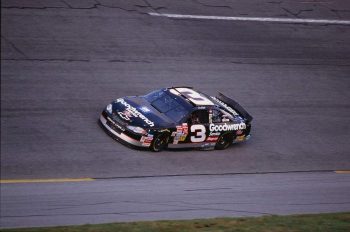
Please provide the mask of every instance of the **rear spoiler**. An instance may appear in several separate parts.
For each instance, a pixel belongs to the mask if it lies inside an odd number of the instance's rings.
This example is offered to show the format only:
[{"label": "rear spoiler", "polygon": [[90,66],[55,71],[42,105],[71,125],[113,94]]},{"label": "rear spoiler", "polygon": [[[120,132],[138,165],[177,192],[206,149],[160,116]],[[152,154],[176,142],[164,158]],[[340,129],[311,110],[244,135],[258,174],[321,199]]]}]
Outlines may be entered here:
[{"label": "rear spoiler", "polygon": [[242,116],[248,121],[246,122],[251,122],[253,119],[253,117],[240,105],[235,101],[229,98],[223,94],[219,92],[217,96],[218,99],[225,103],[229,106],[231,107],[235,110]]}]

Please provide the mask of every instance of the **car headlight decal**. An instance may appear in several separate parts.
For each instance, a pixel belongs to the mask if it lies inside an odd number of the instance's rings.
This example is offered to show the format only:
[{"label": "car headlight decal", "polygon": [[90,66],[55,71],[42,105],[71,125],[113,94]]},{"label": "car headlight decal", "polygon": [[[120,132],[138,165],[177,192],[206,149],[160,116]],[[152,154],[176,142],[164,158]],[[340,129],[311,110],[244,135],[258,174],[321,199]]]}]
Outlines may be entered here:
[{"label": "car headlight decal", "polygon": [[146,130],[140,127],[139,127],[128,125],[127,128],[132,131],[138,134],[146,134]]},{"label": "car headlight decal", "polygon": [[112,114],[112,104],[108,104],[106,107],[107,112],[111,114]]}]

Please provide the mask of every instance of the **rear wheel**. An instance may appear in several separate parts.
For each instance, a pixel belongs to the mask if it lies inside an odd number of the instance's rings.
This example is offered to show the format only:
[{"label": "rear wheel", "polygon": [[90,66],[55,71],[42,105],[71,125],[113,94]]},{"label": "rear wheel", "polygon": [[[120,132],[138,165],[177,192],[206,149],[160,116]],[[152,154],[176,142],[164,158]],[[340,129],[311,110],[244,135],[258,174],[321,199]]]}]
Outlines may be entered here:
[{"label": "rear wheel", "polygon": [[215,149],[222,150],[226,149],[227,148],[232,144],[233,140],[233,135],[231,134],[226,133],[226,134],[221,135],[218,140],[215,146]]},{"label": "rear wheel", "polygon": [[163,133],[164,134],[158,134],[153,140],[150,147],[152,151],[158,152],[161,151],[166,148],[168,142],[168,138],[169,138],[167,134]]}]

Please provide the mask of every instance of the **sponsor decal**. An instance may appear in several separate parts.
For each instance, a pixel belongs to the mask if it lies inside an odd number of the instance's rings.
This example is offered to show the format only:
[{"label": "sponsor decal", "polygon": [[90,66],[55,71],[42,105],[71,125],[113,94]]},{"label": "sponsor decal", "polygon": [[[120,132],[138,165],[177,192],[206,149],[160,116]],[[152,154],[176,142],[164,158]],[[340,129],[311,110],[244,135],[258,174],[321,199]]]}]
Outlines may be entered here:
[{"label": "sponsor decal", "polygon": [[111,119],[108,117],[107,118],[110,123],[111,124],[115,127],[116,127],[121,130],[124,131],[125,131],[125,129],[116,123]]},{"label": "sponsor decal", "polygon": [[180,141],[185,141],[186,138],[188,134],[188,124],[186,123],[181,124],[183,125],[177,126],[176,127],[176,132],[173,132],[172,135],[174,137],[173,144],[177,144]]},{"label": "sponsor decal", "polygon": [[211,142],[216,142],[218,140],[219,136],[209,136],[206,141]]},{"label": "sponsor decal", "polygon": [[114,125],[120,129],[120,130],[124,131],[126,130],[119,125],[117,124]]},{"label": "sponsor decal", "polygon": [[218,136],[222,133],[220,132],[211,132],[210,131],[209,136]]},{"label": "sponsor decal", "polygon": [[151,134],[150,134],[146,136],[142,136],[140,140],[141,143],[142,141],[142,146],[148,146],[146,147],[150,146],[153,139],[153,135]]},{"label": "sponsor decal", "polygon": [[188,127],[187,123],[183,123],[182,126],[182,134],[179,139],[179,141],[184,141],[186,138],[188,134]]},{"label": "sponsor decal", "polygon": [[224,106],[224,108],[234,115],[237,116],[239,116],[239,114],[231,107],[227,105],[227,104],[220,100],[215,97],[211,96],[212,99],[219,103],[223,106]]},{"label": "sponsor decal", "polygon": [[236,141],[244,141],[245,139],[245,135],[240,135],[242,136],[237,136],[236,139]]},{"label": "sponsor decal", "polygon": [[243,123],[235,124],[218,124],[220,125],[210,124],[209,128],[210,130],[211,131],[230,131],[246,129],[246,124],[242,122]]},{"label": "sponsor decal", "polygon": [[134,117],[138,117],[140,118],[147,124],[151,127],[153,127],[155,123],[150,120],[140,112],[134,107],[133,107],[123,99],[121,98],[120,98],[116,100],[119,104],[120,103],[126,107],[126,111],[127,111]]}]

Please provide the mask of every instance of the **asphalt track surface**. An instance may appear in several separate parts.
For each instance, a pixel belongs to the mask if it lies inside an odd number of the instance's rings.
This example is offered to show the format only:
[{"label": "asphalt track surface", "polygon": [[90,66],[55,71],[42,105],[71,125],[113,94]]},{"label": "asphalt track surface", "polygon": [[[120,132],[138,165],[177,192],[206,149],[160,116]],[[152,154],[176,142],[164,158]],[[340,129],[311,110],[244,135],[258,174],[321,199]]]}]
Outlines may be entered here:
[{"label": "asphalt track surface", "polygon": [[[346,1],[168,1],[1,1],[1,179],[82,178],[153,177],[212,174],[294,172],[299,171],[329,171],[350,169],[350,26],[341,24],[296,23],[195,19],[175,19],[150,15],[150,13],[168,14],[299,19],[350,20],[350,3]],[[251,140],[222,151],[165,151],[158,153],[134,150],[119,144],[106,135],[96,122],[103,107],[112,100],[122,96],[143,94],[158,88],[177,85],[188,85],[213,95],[220,91],[237,100],[254,116]]]},{"label": "asphalt track surface", "polygon": [[350,181],[350,175],[327,172],[317,172],[319,173],[269,174],[261,175],[257,174],[237,175],[164,177],[100,180],[89,182],[67,183],[45,183],[9,184],[4,187],[4,192],[2,196],[1,227],[21,227],[54,226],[74,224],[87,224],[132,221],[227,217],[280,215],[291,214],[333,212],[349,211],[350,207],[349,195]]}]

